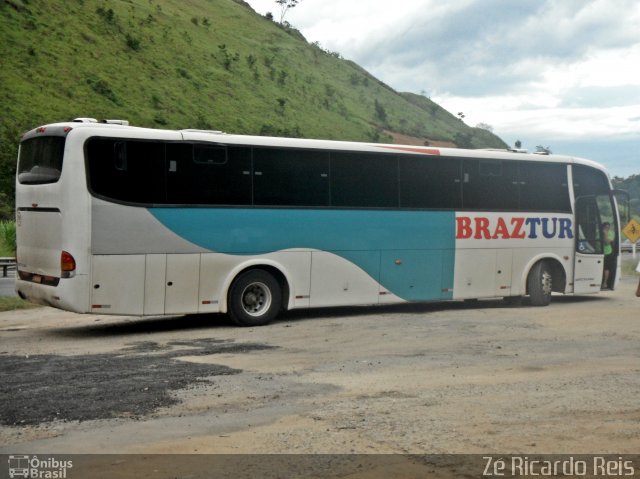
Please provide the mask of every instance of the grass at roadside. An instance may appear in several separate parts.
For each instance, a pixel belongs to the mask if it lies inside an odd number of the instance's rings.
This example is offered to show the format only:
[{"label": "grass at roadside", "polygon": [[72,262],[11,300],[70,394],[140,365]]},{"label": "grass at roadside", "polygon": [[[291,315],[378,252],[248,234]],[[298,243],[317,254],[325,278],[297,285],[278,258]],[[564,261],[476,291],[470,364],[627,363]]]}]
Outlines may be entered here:
[{"label": "grass at roadside", "polygon": [[0,257],[14,257],[16,248],[16,225],[14,221],[2,220],[4,221],[0,221]]},{"label": "grass at roadside", "polygon": [[37,305],[24,301],[18,297],[0,297],[0,312],[10,311],[14,310],[23,309],[29,309],[42,307],[39,305]]},{"label": "grass at roadside", "polygon": [[636,277],[637,273],[635,273],[635,270],[638,263],[638,259],[632,260],[634,259],[623,259],[622,262],[622,274],[624,275],[628,275],[632,277]]}]

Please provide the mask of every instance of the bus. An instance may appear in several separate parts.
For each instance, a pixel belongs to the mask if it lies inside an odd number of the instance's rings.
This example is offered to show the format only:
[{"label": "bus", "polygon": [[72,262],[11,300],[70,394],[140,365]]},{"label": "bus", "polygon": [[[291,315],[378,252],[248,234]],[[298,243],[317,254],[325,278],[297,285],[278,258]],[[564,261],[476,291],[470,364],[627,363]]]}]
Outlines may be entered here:
[{"label": "bus", "polygon": [[[79,313],[143,316],[226,313],[240,326],[265,325],[286,309],[529,296],[531,305],[546,306],[554,293],[581,294],[615,288],[620,272],[619,234],[610,245],[601,225],[608,223],[619,232],[618,206],[606,170],[595,162],[571,157],[517,152],[234,135],[214,131],[153,129],[130,126],[127,121],[82,119],[39,127],[25,134],[20,142],[16,186],[17,261],[16,292],[25,300]],[[606,260],[608,277],[602,285]]]}]

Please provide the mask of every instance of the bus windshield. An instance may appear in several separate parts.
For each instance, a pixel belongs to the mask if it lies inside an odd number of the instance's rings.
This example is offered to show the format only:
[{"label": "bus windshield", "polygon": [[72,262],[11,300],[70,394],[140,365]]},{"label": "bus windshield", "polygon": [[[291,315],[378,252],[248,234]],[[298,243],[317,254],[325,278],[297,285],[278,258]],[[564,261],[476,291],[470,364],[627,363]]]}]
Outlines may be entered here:
[{"label": "bus windshield", "polygon": [[43,136],[26,140],[21,144],[18,165],[18,180],[20,184],[44,184],[57,182],[60,177],[62,168],[65,138],[60,136]]}]

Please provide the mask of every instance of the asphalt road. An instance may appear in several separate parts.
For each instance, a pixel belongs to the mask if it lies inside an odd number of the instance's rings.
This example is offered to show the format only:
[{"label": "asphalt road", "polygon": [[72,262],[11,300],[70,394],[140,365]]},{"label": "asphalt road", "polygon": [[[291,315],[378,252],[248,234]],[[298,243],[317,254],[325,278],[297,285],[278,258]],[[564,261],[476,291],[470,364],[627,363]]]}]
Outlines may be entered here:
[{"label": "asphalt road", "polygon": [[0,277],[0,297],[9,296],[16,296],[15,289],[15,271],[8,271],[8,278]]}]

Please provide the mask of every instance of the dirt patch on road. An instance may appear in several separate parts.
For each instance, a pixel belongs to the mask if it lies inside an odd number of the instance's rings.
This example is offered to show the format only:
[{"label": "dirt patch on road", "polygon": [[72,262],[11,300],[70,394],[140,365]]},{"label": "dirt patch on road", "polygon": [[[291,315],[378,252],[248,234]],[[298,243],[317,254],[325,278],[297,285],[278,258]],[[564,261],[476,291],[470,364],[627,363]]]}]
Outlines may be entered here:
[{"label": "dirt patch on road", "polygon": [[121,417],[135,418],[151,413],[159,408],[173,405],[180,401],[171,392],[204,382],[214,382],[216,376],[236,374],[242,370],[210,363],[202,364],[175,360],[184,355],[195,356],[225,353],[241,353],[272,348],[262,344],[240,344],[214,339],[197,339],[186,341],[173,341],[163,344],[150,341],[136,342],[119,351],[104,354],[69,356],[62,356],[47,354],[18,356],[12,355],[0,356],[0,384],[5,385],[0,391],[0,423],[4,425],[33,425],[54,421],[80,421]]}]

